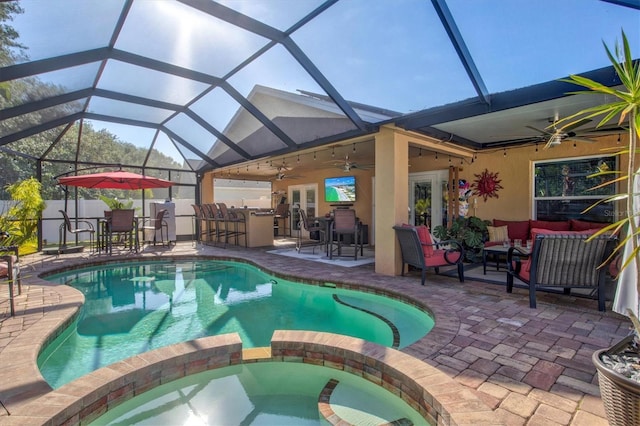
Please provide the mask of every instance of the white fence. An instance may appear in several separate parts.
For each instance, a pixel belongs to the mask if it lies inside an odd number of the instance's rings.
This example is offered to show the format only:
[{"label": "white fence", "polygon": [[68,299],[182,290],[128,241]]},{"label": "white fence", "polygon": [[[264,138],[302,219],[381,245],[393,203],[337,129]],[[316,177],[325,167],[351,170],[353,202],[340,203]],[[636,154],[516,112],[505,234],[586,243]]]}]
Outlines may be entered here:
[{"label": "white fence", "polygon": [[[43,244],[59,244],[59,228],[63,221],[62,214],[58,211],[65,210],[64,200],[45,200],[46,207],[43,213],[43,229],[42,236]],[[70,218],[88,219],[96,228],[98,218],[104,218],[104,211],[109,209],[102,200],[91,200],[79,199],[77,213],[75,209],[75,204],[73,200],[68,200],[66,211]],[[243,193],[237,190],[217,193],[216,202],[224,202],[229,206],[242,207],[247,206],[261,208],[270,208],[270,199],[257,194]],[[193,219],[194,211],[191,205],[195,203],[195,199],[178,199],[173,201],[176,206],[176,234],[180,240],[193,236]],[[5,214],[11,206],[12,202],[0,200],[0,214]],[[137,209],[138,215],[142,217],[142,200],[133,200],[133,208]],[[149,203],[158,202],[162,203],[166,200],[158,199],[150,199],[146,201],[145,217],[149,215]],[[237,195],[256,196],[256,198],[241,198]],[[67,239],[72,238],[71,234],[67,235]]]},{"label": "white fence", "polygon": [[[45,210],[43,213],[43,234],[42,236],[44,244],[57,244],[59,241],[59,228],[63,221],[62,215],[59,211],[64,209],[64,200],[47,200]],[[104,202],[100,200],[88,200],[80,199],[78,202],[78,210],[76,215],[74,200],[67,201],[67,213],[72,220],[72,225],[74,217],[85,219],[91,222],[96,228],[98,218],[104,218],[104,211],[108,209]],[[195,202],[193,199],[180,199],[174,200],[176,207],[176,234],[179,236],[185,236],[189,237],[193,235],[193,223],[192,219],[194,211],[191,205]],[[142,217],[142,200],[133,200],[133,208],[137,209],[137,214]],[[147,203],[158,202],[162,203],[166,200],[149,199],[144,201]],[[149,216],[149,204],[146,205],[145,216]],[[73,238],[69,234],[67,238]]]}]

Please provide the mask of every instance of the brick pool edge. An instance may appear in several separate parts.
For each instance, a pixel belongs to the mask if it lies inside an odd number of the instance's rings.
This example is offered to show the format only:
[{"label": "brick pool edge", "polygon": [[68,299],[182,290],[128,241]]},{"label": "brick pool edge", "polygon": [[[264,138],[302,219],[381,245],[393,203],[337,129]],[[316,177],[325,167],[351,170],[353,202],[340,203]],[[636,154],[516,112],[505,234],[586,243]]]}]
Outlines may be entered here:
[{"label": "brick pool edge", "polygon": [[319,365],[344,371],[363,378],[390,391],[405,401],[431,423],[441,425],[496,425],[501,423],[494,413],[471,392],[435,368],[405,353],[357,338],[328,333],[304,331],[278,331],[274,333],[271,344],[271,356],[243,359],[242,342],[236,333],[207,337],[164,347],[128,358],[90,373],[17,408],[11,415],[4,418],[5,424],[36,425],[72,425],[88,423],[124,401],[162,384],[199,372],[238,364],[270,361]]}]

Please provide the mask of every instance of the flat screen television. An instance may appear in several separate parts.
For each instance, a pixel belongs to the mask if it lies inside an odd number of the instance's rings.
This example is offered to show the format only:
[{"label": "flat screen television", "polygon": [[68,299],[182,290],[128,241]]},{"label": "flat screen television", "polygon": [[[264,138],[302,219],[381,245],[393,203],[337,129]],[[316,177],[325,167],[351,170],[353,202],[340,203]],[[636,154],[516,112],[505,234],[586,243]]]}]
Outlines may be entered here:
[{"label": "flat screen television", "polygon": [[341,176],[339,177],[335,177],[325,178],[325,202],[356,202],[356,180],[355,176]]}]

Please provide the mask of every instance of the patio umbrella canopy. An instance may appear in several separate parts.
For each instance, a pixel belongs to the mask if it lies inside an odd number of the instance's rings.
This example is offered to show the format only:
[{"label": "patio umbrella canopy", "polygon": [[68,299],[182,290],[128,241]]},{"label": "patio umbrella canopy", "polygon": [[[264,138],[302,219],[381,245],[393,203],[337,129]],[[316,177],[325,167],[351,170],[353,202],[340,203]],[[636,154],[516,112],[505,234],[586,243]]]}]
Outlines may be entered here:
[{"label": "patio umbrella canopy", "polygon": [[131,190],[161,188],[167,188],[175,184],[174,182],[157,178],[119,170],[118,171],[106,172],[82,175],[61,177],[57,179],[60,185],[102,189],[122,189]]}]

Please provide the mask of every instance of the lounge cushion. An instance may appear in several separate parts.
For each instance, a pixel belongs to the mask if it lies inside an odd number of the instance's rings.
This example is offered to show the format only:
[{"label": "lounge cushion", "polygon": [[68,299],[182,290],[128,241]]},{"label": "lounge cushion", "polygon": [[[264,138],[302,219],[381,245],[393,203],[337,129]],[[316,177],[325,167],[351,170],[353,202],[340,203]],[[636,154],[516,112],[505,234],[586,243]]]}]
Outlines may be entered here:
[{"label": "lounge cushion", "polygon": [[[8,265],[7,261],[0,261],[0,278],[3,278],[8,277]],[[15,269],[17,268],[18,261],[18,257],[14,255],[11,255],[10,257]],[[5,256],[5,260],[7,256]]]},{"label": "lounge cushion", "polygon": [[531,229],[535,228],[552,230],[557,231],[570,231],[570,223],[567,221],[551,221],[535,220],[531,220],[530,225]]},{"label": "lounge cushion", "polygon": [[571,219],[569,221],[571,231],[581,231],[595,229],[600,229],[610,224],[609,223],[605,223],[585,221],[581,220]]},{"label": "lounge cushion", "polygon": [[487,226],[489,237],[489,242],[503,242],[509,239],[508,226],[504,225],[505,226],[497,226],[499,227],[491,226]]},{"label": "lounge cushion", "polygon": [[[425,264],[430,267],[443,266],[449,263],[453,264],[459,261],[461,253],[459,252],[447,252],[447,250],[433,250],[433,254],[429,256],[425,254]],[[445,259],[445,253],[447,254]]]},{"label": "lounge cushion", "polygon": [[508,235],[511,240],[519,239],[523,241],[527,241],[529,234],[529,220],[521,221],[506,221],[497,219],[493,219],[493,227],[505,226],[505,224],[508,228]]}]

